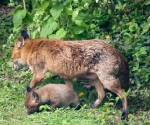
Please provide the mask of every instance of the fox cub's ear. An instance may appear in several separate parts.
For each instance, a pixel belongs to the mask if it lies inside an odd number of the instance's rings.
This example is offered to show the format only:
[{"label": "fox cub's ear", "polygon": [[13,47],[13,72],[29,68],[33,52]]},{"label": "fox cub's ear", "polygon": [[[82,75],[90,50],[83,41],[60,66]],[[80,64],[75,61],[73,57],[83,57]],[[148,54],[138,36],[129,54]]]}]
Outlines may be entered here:
[{"label": "fox cub's ear", "polygon": [[24,39],[25,40],[30,38],[28,34],[25,30],[21,30],[21,35]]},{"label": "fox cub's ear", "polygon": [[31,92],[32,90],[28,85],[26,89],[28,91],[26,92]]}]

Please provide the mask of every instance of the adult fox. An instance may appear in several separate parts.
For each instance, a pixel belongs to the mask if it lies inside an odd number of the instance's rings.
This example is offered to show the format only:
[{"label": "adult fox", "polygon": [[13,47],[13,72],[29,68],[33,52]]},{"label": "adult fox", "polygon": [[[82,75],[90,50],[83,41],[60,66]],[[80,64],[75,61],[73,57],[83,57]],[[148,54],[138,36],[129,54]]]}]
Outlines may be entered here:
[{"label": "adult fox", "polygon": [[95,86],[98,94],[98,99],[92,104],[91,108],[97,107],[102,101],[105,95],[104,87],[105,88],[115,93],[119,96],[122,101],[123,107],[122,119],[128,119],[127,106],[127,97],[122,89],[128,90],[129,84],[129,76],[128,63],[123,57],[118,50],[113,47],[103,40],[96,39],[92,40],[67,41],[65,41],[54,39],[49,40],[44,38],[30,39],[26,31],[23,30],[15,43],[12,55],[13,66],[12,67],[13,70],[19,70],[23,66],[28,65],[33,73],[33,77],[29,86],[34,89],[41,81],[44,77],[44,74],[48,71],[52,72],[59,75],[64,79],[66,84],[72,88],[73,88],[72,79],[75,78],[82,78],[92,80],[91,84]]}]

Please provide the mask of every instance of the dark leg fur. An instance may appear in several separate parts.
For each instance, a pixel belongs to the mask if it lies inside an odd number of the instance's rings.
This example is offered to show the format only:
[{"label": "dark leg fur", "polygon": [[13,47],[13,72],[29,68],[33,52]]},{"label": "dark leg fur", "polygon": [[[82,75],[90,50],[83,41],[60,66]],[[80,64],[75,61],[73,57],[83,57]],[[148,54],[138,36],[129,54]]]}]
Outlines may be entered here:
[{"label": "dark leg fur", "polygon": [[128,113],[125,111],[122,112],[121,120],[125,120],[128,121]]}]

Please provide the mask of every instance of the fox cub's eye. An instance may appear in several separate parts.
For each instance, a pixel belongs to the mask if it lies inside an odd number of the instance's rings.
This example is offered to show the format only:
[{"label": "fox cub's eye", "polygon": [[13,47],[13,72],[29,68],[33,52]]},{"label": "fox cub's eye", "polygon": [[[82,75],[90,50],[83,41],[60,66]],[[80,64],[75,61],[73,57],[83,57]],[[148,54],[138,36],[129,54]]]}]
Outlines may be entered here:
[{"label": "fox cub's eye", "polygon": [[34,109],[36,107],[34,106],[30,106],[32,107],[28,107],[28,109]]}]

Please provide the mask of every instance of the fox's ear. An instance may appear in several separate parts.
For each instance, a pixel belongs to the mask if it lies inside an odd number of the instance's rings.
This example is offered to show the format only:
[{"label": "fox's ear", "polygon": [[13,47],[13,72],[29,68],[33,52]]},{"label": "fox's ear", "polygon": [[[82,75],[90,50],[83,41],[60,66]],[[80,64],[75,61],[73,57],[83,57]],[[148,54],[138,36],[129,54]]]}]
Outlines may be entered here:
[{"label": "fox's ear", "polygon": [[24,38],[21,36],[19,36],[16,43],[16,46],[19,48],[23,47],[25,42],[24,43]]},{"label": "fox's ear", "polygon": [[25,30],[21,30],[21,35],[24,39],[25,40],[30,38],[28,34]]},{"label": "fox's ear", "polygon": [[31,92],[32,90],[28,85],[26,89],[28,91],[26,92]]},{"label": "fox's ear", "polygon": [[36,103],[40,102],[39,101],[39,97],[38,94],[34,91],[32,92],[32,96],[33,96]]}]

